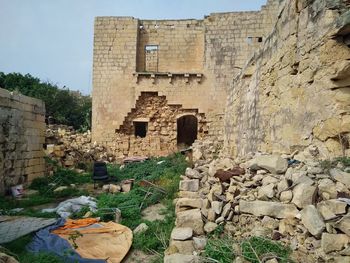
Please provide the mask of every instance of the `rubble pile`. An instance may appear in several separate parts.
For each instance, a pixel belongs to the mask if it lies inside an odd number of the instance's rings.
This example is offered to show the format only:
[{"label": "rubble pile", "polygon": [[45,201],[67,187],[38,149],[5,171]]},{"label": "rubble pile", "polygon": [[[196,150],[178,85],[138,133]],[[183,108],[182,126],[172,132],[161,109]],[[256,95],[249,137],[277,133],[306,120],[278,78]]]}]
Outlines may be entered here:
[{"label": "rubble pile", "polygon": [[165,262],[175,262],[183,258],[188,259],[194,259],[196,254],[205,247],[206,235],[214,231],[219,225],[224,224],[224,230],[238,240],[254,236],[263,236],[274,240],[278,240],[293,249],[293,257],[302,258],[302,262],[350,262],[350,212],[347,208],[350,204],[350,167],[346,167],[340,162],[334,167],[327,167],[324,162],[317,160],[317,148],[311,146],[301,153],[296,152],[290,155],[270,155],[256,154],[245,159],[215,158],[217,154],[214,150],[214,144],[207,141],[195,145],[193,151],[194,169],[188,167],[179,185],[180,190],[179,197],[176,202],[176,227],[173,231]]},{"label": "rubble pile", "polygon": [[79,168],[79,165],[89,163],[95,161],[114,162],[116,159],[115,155],[107,150],[105,146],[100,145],[91,142],[91,136],[90,131],[82,133],[77,132],[71,127],[60,125],[49,125],[46,131],[45,142],[46,140],[46,147],[45,152],[50,158],[58,162],[59,165],[66,167],[75,167]]}]

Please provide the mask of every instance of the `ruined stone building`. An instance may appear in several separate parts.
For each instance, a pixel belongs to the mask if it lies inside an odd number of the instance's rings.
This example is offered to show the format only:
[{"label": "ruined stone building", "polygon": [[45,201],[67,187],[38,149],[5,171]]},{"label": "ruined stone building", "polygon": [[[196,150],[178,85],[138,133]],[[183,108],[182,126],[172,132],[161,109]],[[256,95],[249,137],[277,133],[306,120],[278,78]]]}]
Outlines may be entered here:
[{"label": "ruined stone building", "polygon": [[10,92],[0,88],[0,195],[4,193],[9,187],[20,184],[32,181],[33,179],[44,175],[45,170],[45,166],[43,145],[45,141],[45,104],[40,100],[32,98],[19,94]]},{"label": "ruined stone building", "polygon": [[194,140],[209,136],[223,137],[223,121],[227,94],[233,77],[239,73],[246,61],[265,40],[275,24],[279,0],[269,0],[260,11],[247,12],[215,13],[200,20],[141,20],[130,17],[97,17],[95,21],[93,78],[93,103],[92,140],[109,146],[126,155],[148,154],[153,155],[165,154],[190,145]]},{"label": "ruined stone building", "polygon": [[141,20],[130,17],[97,17],[95,22],[93,81],[93,103],[92,140],[106,145],[118,153],[126,155],[156,155],[170,152],[191,144],[194,140],[209,136],[223,140],[225,153],[236,156],[258,151],[288,153],[304,149],[310,145],[316,145],[323,157],[349,154],[350,116],[349,78],[350,70],[349,28],[348,21],[349,1],[307,0],[268,0],[260,11],[250,12],[214,13],[201,20]]}]

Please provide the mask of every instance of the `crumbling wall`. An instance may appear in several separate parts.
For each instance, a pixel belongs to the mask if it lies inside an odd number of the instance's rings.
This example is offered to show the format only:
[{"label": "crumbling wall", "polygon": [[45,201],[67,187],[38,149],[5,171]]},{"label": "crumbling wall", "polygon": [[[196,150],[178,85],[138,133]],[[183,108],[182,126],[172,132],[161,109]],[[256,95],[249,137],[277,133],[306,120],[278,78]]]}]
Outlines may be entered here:
[{"label": "crumbling wall", "polygon": [[257,47],[261,46],[276,17],[279,0],[269,0],[261,11],[249,12],[215,13],[202,20],[187,19],[183,20],[140,20],[130,17],[98,17],[95,21],[93,88],[92,140],[109,146],[115,144],[115,134],[120,128],[131,109],[135,108],[136,102],[143,92],[157,92],[161,97],[165,95],[168,105],[181,105],[185,109],[193,110],[205,115],[208,128],[208,135],[223,139],[223,119],[228,88],[233,74],[237,74],[244,63]]},{"label": "crumbling wall", "polygon": [[29,182],[35,178],[44,175],[45,166],[44,157],[43,145],[45,141],[45,106],[43,102],[37,99],[32,98],[16,93],[11,93],[8,91],[0,88],[0,194],[3,194],[10,187],[22,183]]},{"label": "crumbling wall", "polygon": [[[111,146],[112,151],[117,153],[120,155],[139,155],[156,156],[169,154],[178,150],[177,137],[177,122],[178,118],[189,115],[194,116],[198,122],[198,130],[197,139],[203,139],[208,132],[208,128],[205,115],[197,110],[185,109],[180,105],[170,105],[168,104],[165,96],[158,96],[158,94],[154,92],[143,92],[137,101],[134,109],[126,117],[121,128],[117,132],[114,142]],[[143,138],[135,136],[135,128],[134,121],[143,121],[147,123],[147,132],[145,137]]]},{"label": "crumbling wall", "polygon": [[269,152],[284,152],[289,153],[295,150],[304,148],[311,144],[318,145],[322,157],[330,157],[336,155],[349,154],[350,108],[349,86],[350,50],[348,44],[348,32],[342,29],[347,26],[349,19],[349,8],[344,1],[329,1],[323,0],[317,1],[287,0],[283,5],[273,31],[253,57],[246,65],[241,74],[234,80],[230,90],[225,120],[225,146],[226,152],[236,156],[258,151]]}]

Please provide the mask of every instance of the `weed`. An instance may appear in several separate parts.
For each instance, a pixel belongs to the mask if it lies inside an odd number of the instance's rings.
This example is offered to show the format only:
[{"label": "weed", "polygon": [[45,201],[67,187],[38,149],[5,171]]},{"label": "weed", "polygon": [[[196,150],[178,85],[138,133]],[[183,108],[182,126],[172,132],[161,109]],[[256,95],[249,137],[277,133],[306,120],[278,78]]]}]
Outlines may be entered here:
[{"label": "weed", "polygon": [[268,239],[260,237],[252,237],[243,241],[240,243],[234,240],[231,236],[225,235],[214,235],[208,238],[208,242],[205,248],[204,259],[205,262],[212,262],[229,263],[233,261],[237,256],[243,256],[244,259],[252,263],[260,263],[270,259],[277,258],[281,262],[287,263],[293,261],[288,258],[292,250],[278,243]]},{"label": "weed", "polygon": [[257,263],[264,262],[269,259],[278,258],[280,262],[293,262],[288,258],[291,253],[291,249],[285,247],[278,243],[268,239],[260,237],[252,237],[242,242],[241,246],[243,257],[248,260],[252,263]]}]

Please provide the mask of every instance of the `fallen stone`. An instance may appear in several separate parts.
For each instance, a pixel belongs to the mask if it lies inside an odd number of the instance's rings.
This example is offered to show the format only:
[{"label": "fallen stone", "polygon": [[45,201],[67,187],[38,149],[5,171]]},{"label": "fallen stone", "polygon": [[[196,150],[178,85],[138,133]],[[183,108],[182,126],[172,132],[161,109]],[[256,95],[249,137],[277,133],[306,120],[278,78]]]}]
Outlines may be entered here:
[{"label": "fallen stone", "polygon": [[184,191],[197,192],[199,189],[199,180],[197,179],[194,179],[190,180],[184,180],[180,181],[179,189],[180,191]]},{"label": "fallen stone", "polygon": [[176,213],[182,211],[191,209],[196,208],[201,208],[202,206],[202,201],[203,200],[199,199],[181,198],[177,200],[176,205]]},{"label": "fallen stone", "polygon": [[253,166],[248,167],[254,170],[255,165],[258,167],[265,169],[274,174],[280,174],[285,173],[288,167],[288,164],[286,160],[277,155],[263,155],[255,158],[256,159],[256,163],[253,162]]},{"label": "fallen stone", "polygon": [[329,253],[335,251],[339,251],[345,248],[349,242],[349,238],[347,235],[343,234],[333,234],[323,233],[322,236],[321,242],[321,246],[323,250],[325,253]]},{"label": "fallen stone", "polygon": [[183,191],[179,191],[179,195],[178,193],[179,198],[185,198],[196,199],[201,197],[199,195],[198,192]]},{"label": "fallen stone", "polygon": [[[122,187],[118,185],[116,185],[110,184],[109,191],[109,192],[114,194],[115,193],[119,193],[122,189]],[[124,189],[123,191],[125,192]]]},{"label": "fallen stone", "polygon": [[344,233],[348,235],[349,237],[350,235],[350,215],[346,215],[348,216],[345,216],[339,221],[335,224],[335,227],[340,230]]},{"label": "fallen stone", "polygon": [[197,259],[197,257],[193,255],[185,255],[177,253],[176,254],[168,255],[167,254],[164,258],[164,263],[191,263],[198,262]]},{"label": "fallen stone", "polygon": [[229,214],[231,210],[231,203],[227,203],[224,207],[222,211],[222,212],[221,216],[225,218],[228,217]]},{"label": "fallen stone", "polygon": [[198,250],[204,250],[206,246],[207,242],[207,238],[204,236],[200,237],[193,237],[193,241],[195,249]]},{"label": "fallen stone", "polygon": [[54,192],[60,192],[65,190],[68,189],[68,186],[61,186],[57,187],[55,190],[54,188]]},{"label": "fallen stone", "polygon": [[290,190],[286,191],[281,192],[280,197],[280,201],[284,203],[288,203],[292,200],[293,196],[293,192]]},{"label": "fallen stone", "polygon": [[217,219],[216,218],[217,215],[213,209],[209,209],[208,212],[208,214],[207,219],[212,222],[213,222]]},{"label": "fallen stone", "polygon": [[274,188],[274,184],[270,183],[272,184],[265,185],[259,188],[258,193],[258,199],[264,199],[269,198],[269,199],[273,198],[275,193]]},{"label": "fallen stone", "polygon": [[203,223],[201,214],[200,209],[191,209],[193,210],[188,210],[180,212],[177,215],[176,222],[176,226],[179,227],[188,227],[192,228],[195,234],[198,235],[204,234],[203,227]]},{"label": "fallen stone", "polygon": [[121,186],[122,193],[123,192],[130,192],[132,188],[132,183],[123,183]]},{"label": "fallen stone", "polygon": [[189,239],[193,236],[193,232],[192,228],[188,227],[184,227],[186,228],[175,228],[173,229],[171,234],[171,238],[175,240],[185,240]]},{"label": "fallen stone", "polygon": [[326,226],[321,215],[316,208],[316,207],[312,205],[307,205],[301,212],[301,221],[303,224],[312,235],[317,237],[318,236],[323,232]]},{"label": "fallen stone", "polygon": [[192,240],[180,241],[175,240],[171,240],[170,243],[170,247],[176,247],[178,252],[182,254],[188,255],[192,255],[195,250]]},{"label": "fallen stone", "polygon": [[298,213],[298,211],[294,204],[283,204],[278,202],[258,201],[248,201],[240,200],[239,205],[239,210],[241,213],[245,213],[252,214],[256,216],[268,216],[276,218],[287,218],[291,217],[291,218],[295,217]]},{"label": "fallen stone", "polygon": [[331,200],[323,201],[317,204],[317,208],[320,212],[326,221],[327,220],[333,219],[337,217],[337,215],[345,214],[346,212],[346,210],[347,204],[341,201],[335,199]]},{"label": "fallen stone", "polygon": [[350,173],[347,173],[335,168],[334,169],[330,169],[330,174],[333,178],[339,182],[343,183],[345,185],[349,188],[350,186]]},{"label": "fallen stone", "polygon": [[204,176],[196,170],[192,169],[188,167],[189,168],[186,168],[185,174],[188,178],[193,179],[200,179]]},{"label": "fallen stone", "polygon": [[136,227],[133,231],[134,234],[140,234],[146,232],[148,229],[149,228],[147,224],[143,223],[142,223]]},{"label": "fallen stone", "polygon": [[211,222],[207,222],[204,227],[204,231],[208,234],[214,231],[218,226],[218,224]]},{"label": "fallen stone", "polygon": [[330,199],[338,198],[337,197],[337,191],[335,183],[332,180],[328,179],[323,179],[318,182],[318,191],[321,196],[322,196],[322,193],[328,193]]},{"label": "fallen stone", "polygon": [[293,196],[292,203],[293,203],[299,208],[303,208],[314,203],[316,196],[317,192],[317,188],[315,186],[311,186],[307,184],[301,183],[302,184],[298,184],[293,190]]},{"label": "fallen stone", "polygon": [[216,224],[219,224],[225,221],[225,218],[221,216],[222,217],[218,217],[215,221]]},{"label": "fallen stone", "polygon": [[211,204],[212,208],[216,214],[219,214],[217,215],[221,214],[221,213],[223,206],[223,202],[217,201],[213,201]]}]

